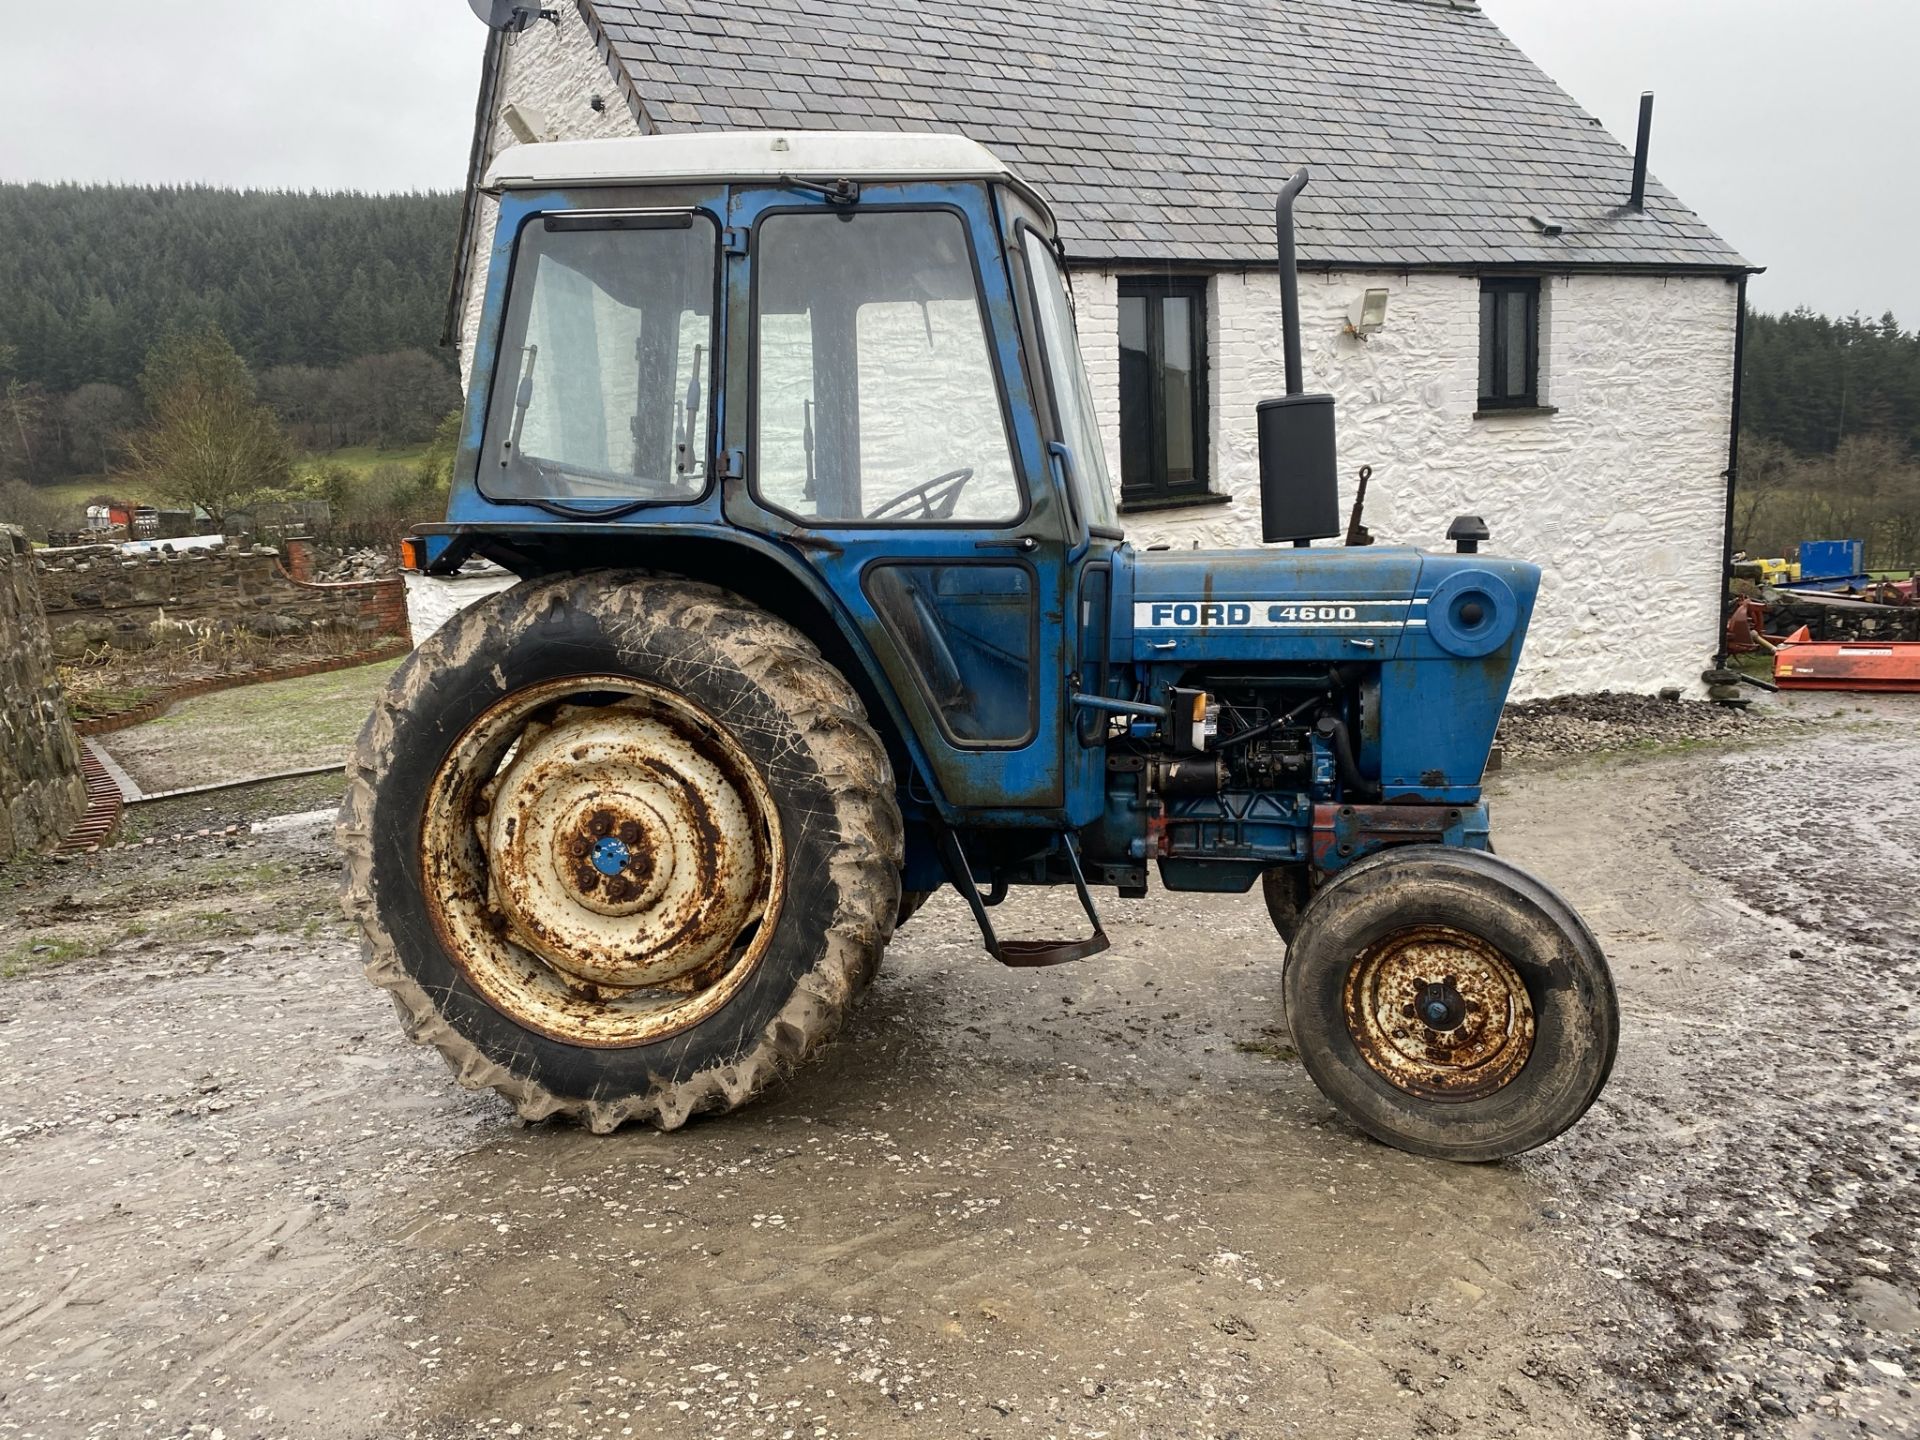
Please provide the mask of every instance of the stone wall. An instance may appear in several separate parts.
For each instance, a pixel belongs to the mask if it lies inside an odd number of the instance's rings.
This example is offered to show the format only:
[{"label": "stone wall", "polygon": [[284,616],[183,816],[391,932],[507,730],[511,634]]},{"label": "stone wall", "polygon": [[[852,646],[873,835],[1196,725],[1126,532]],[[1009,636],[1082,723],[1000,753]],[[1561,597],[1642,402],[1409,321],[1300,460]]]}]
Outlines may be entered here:
[{"label": "stone wall", "polygon": [[0,526],[0,858],[51,848],[64,838],[85,812],[87,798],[79,747],[53,667],[49,632],[26,536],[16,527]]},{"label": "stone wall", "polygon": [[124,555],[110,545],[39,552],[40,583],[55,656],[69,660],[101,647],[135,651],[227,632],[285,641],[331,632],[370,646],[385,638],[408,635],[405,590],[400,578],[327,584],[297,581],[289,575],[278,552],[262,547]]}]

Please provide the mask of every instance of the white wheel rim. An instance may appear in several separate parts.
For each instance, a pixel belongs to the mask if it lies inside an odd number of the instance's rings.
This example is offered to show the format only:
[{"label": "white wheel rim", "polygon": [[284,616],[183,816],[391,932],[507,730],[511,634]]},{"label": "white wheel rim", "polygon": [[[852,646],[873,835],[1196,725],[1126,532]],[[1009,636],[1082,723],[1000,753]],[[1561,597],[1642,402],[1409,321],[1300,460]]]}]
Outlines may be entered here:
[{"label": "white wheel rim", "polygon": [[510,694],[469,726],[444,759],[430,787],[420,835],[424,891],[436,928],[454,960],[484,1000],[520,1025],[576,1045],[614,1049],[652,1043],[696,1024],[725,1005],[754,972],[770,941],[780,901],[783,852],[777,813],[757,768],[716,719],[684,697],[625,677],[585,675]]}]

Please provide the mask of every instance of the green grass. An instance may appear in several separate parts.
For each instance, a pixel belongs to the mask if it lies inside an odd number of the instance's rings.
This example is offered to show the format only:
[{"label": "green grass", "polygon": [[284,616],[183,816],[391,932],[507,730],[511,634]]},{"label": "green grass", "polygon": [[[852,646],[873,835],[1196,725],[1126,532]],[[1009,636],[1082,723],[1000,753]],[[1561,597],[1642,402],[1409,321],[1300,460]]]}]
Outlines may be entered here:
[{"label": "green grass", "polygon": [[149,503],[152,494],[142,483],[111,475],[96,475],[72,478],[33,487],[37,493],[73,512],[75,524],[83,520],[86,505],[97,497],[104,496],[134,504]]},{"label": "green grass", "polygon": [[[85,505],[102,495],[133,504],[164,504],[140,481],[125,476],[102,474],[87,476],[76,476],[33,487],[37,493],[73,513],[70,518],[76,526],[83,520]],[[364,446],[350,447],[328,452],[313,452],[302,457],[296,464],[296,469],[338,462],[363,478],[379,466],[388,464],[415,465],[424,457],[427,446],[422,444],[392,449]]]},{"label": "green grass", "polygon": [[102,743],[146,791],[174,789],[215,779],[244,777],[343,761],[376,698],[401,660],[396,659],[315,676],[250,685],[182,701],[158,719],[103,737]]},{"label": "green grass", "polygon": [[97,947],[88,941],[42,938],[20,941],[0,954],[0,980],[19,978],[32,970],[90,956],[96,952]]},{"label": "green grass", "polygon": [[349,447],[329,452],[318,452],[305,456],[302,463],[307,465],[340,464],[363,477],[378,467],[386,464],[417,465],[424,456],[427,447],[422,445],[392,449],[383,449],[371,446]]}]

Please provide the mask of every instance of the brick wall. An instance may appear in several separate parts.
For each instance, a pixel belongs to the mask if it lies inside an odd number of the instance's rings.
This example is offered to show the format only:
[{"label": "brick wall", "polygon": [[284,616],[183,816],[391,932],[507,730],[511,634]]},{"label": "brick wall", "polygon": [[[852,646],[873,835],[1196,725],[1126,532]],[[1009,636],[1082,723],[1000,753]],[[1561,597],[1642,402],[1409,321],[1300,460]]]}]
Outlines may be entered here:
[{"label": "brick wall", "polygon": [[39,576],[54,655],[67,660],[103,646],[121,650],[144,650],[214,633],[241,633],[285,641],[331,630],[357,641],[356,649],[409,635],[404,582],[397,576],[376,580],[318,583],[294,577],[312,573],[310,556],[292,553],[286,566],[278,552],[264,547],[164,552],[126,557],[110,545],[38,552]]}]

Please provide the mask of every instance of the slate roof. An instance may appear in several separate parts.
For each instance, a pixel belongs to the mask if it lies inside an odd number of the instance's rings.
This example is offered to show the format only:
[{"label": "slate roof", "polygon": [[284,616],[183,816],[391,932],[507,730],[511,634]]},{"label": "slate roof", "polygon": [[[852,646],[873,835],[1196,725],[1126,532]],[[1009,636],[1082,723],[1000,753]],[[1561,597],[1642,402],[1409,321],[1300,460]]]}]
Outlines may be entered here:
[{"label": "slate roof", "polygon": [[[1315,178],[1298,211],[1302,262],[1378,268],[1524,266],[1740,270],[1748,263],[1661,185],[1650,181],[1645,213],[1625,211],[1633,158],[1468,0],[578,0],[613,70],[649,127],[662,132],[713,127],[956,130],[988,145],[1052,201],[1075,260],[1263,265],[1272,258],[1272,203],[1284,176],[1303,162]],[[1557,238],[1542,234],[1534,215],[1565,227]]]}]

